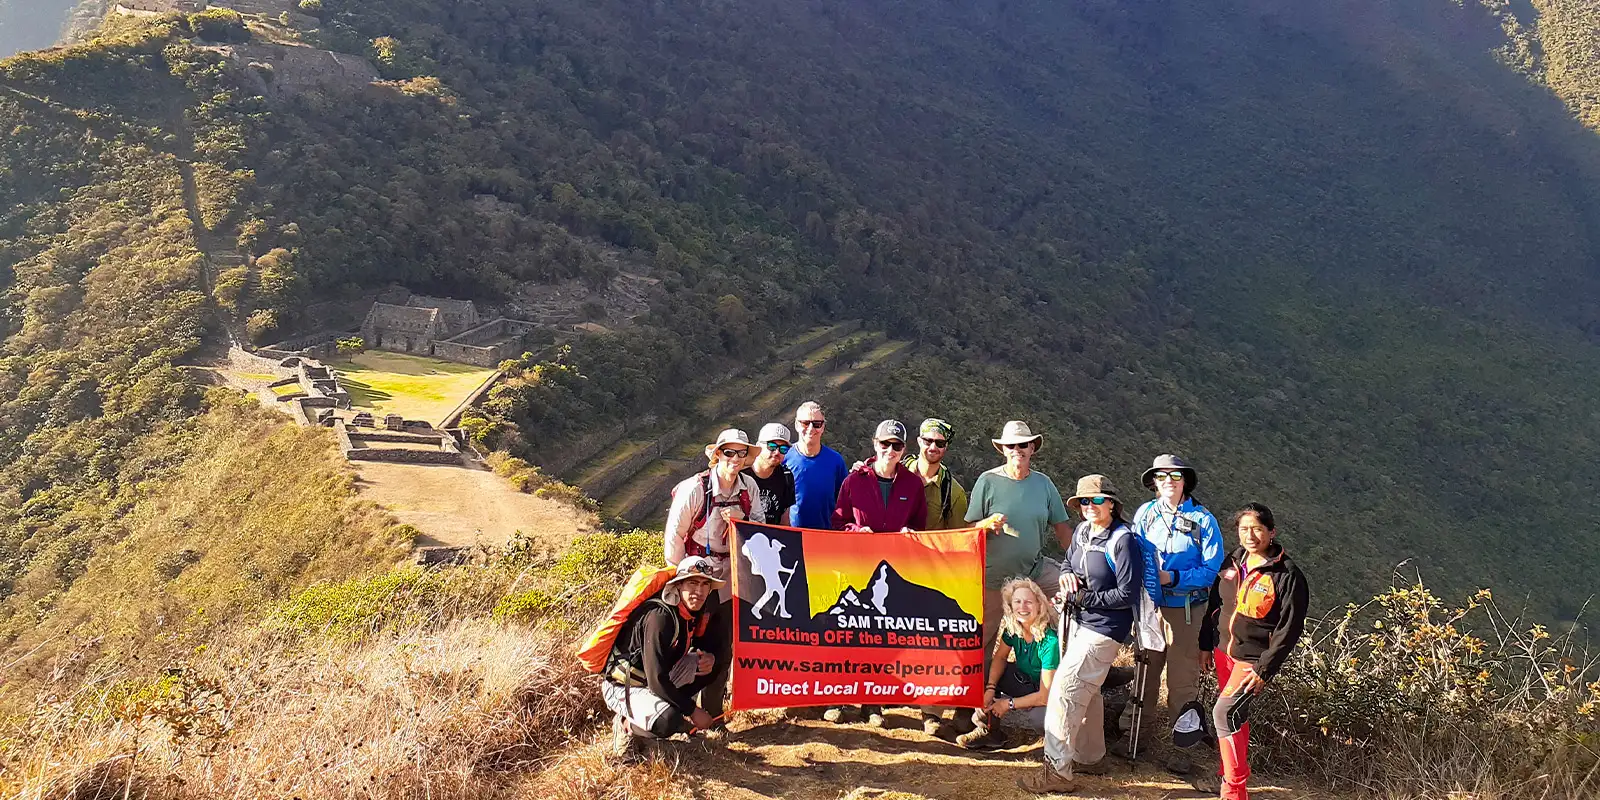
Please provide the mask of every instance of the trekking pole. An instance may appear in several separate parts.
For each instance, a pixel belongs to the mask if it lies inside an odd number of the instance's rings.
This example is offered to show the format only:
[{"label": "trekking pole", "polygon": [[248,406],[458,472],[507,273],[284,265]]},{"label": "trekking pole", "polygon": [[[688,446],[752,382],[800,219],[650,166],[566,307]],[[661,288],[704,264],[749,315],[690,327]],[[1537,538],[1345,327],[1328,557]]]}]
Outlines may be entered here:
[{"label": "trekking pole", "polygon": [[1134,686],[1130,694],[1130,699],[1134,704],[1133,716],[1130,733],[1129,750],[1129,760],[1134,761],[1138,758],[1140,735],[1144,710],[1145,681],[1147,674],[1148,660],[1143,650],[1136,643],[1134,656],[1135,664]]}]

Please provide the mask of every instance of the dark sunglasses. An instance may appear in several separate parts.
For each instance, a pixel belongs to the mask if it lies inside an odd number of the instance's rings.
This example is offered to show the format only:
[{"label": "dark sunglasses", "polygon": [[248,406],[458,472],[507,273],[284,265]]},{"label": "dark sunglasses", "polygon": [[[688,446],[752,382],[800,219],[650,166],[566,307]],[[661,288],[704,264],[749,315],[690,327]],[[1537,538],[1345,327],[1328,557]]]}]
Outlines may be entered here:
[{"label": "dark sunglasses", "polygon": [[942,448],[948,448],[948,441],[943,439],[932,439],[924,437],[920,437],[920,439],[927,447]]},{"label": "dark sunglasses", "polygon": [[788,444],[782,444],[774,442],[766,442],[765,446],[767,450],[777,452],[781,454],[786,454],[792,446]]},{"label": "dark sunglasses", "polygon": [[719,451],[722,456],[730,458],[745,458],[748,454],[748,449],[738,449],[726,448]]},{"label": "dark sunglasses", "polygon": [[1022,443],[1009,443],[1001,445],[1006,449],[1011,450],[1026,450],[1031,449],[1032,442],[1026,442]]},{"label": "dark sunglasses", "polygon": [[1080,506],[1086,506],[1092,504],[1098,506],[1113,502],[1110,498],[1102,496],[1087,498],[1080,498],[1078,502]]},{"label": "dark sunglasses", "polygon": [[1184,480],[1184,474],[1180,471],[1158,471],[1152,474],[1155,481],[1162,481],[1171,480],[1180,482]]},{"label": "dark sunglasses", "polygon": [[899,451],[904,450],[905,446],[904,442],[889,440],[875,442],[878,446],[895,451]]},{"label": "dark sunglasses", "polygon": [[803,427],[816,428],[820,428],[824,427],[826,423],[825,420],[797,420],[798,424]]}]

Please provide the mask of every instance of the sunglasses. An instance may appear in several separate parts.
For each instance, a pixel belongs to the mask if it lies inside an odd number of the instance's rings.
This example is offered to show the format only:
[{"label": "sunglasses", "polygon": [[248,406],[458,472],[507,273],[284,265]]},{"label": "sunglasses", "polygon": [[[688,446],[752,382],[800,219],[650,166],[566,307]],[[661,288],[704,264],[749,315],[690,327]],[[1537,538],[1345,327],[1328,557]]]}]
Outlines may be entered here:
[{"label": "sunglasses", "polygon": [[926,446],[934,448],[948,448],[948,441],[943,439],[932,439],[924,437],[920,437],[920,441]]},{"label": "sunglasses", "polygon": [[885,440],[876,442],[878,447],[885,448],[894,451],[900,451],[904,449],[905,445],[904,443],[899,441]]},{"label": "sunglasses", "polygon": [[1008,450],[1029,450],[1032,446],[1032,442],[1026,442],[1022,443],[1011,443],[1003,444],[1002,447]]},{"label": "sunglasses", "polygon": [[742,458],[746,457],[748,453],[748,449],[742,449],[724,448],[719,451],[722,456],[729,458]]},{"label": "sunglasses", "polygon": [[782,444],[775,442],[766,442],[765,446],[767,450],[777,452],[781,454],[787,454],[791,447],[789,444]]},{"label": "sunglasses", "polygon": [[1152,474],[1155,481],[1173,481],[1180,482],[1184,480],[1184,474],[1180,471],[1158,471]]},{"label": "sunglasses", "polygon": [[1100,506],[1112,502],[1111,498],[1100,496],[1088,498],[1082,498],[1078,501],[1080,506],[1086,506],[1092,504],[1096,506]]},{"label": "sunglasses", "polygon": [[825,420],[797,420],[798,426],[810,428],[820,428],[824,427],[826,423]]}]

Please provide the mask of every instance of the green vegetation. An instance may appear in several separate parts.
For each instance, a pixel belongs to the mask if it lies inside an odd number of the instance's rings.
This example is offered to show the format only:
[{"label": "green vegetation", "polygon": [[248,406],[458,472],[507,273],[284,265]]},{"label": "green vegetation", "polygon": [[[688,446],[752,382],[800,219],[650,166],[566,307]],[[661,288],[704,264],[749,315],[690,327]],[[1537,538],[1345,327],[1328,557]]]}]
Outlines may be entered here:
[{"label": "green vegetation", "polygon": [[368,410],[378,415],[397,413],[409,419],[424,420],[436,424],[493,374],[494,370],[419,356],[378,351],[365,351],[345,355],[342,359],[328,364],[339,373],[342,385],[350,392],[353,407]]}]

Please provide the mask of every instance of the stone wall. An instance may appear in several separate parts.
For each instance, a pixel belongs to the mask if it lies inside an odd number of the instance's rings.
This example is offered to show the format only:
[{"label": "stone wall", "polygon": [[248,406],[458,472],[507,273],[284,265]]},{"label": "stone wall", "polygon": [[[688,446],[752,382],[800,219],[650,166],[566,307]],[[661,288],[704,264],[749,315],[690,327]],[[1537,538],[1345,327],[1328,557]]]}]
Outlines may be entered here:
[{"label": "stone wall", "polygon": [[546,474],[556,476],[567,476],[573,468],[594,456],[598,451],[612,447],[627,435],[628,427],[621,422],[596,431],[563,448],[540,458],[539,465]]},{"label": "stone wall", "polygon": [[432,347],[432,353],[435,357],[455,362],[485,367],[495,367],[507,357],[502,346],[484,347],[445,341],[435,341]]},{"label": "stone wall", "polygon": [[459,452],[413,450],[377,448],[357,448],[346,452],[347,459],[354,461],[372,461],[398,463],[416,463],[461,465],[462,458]]},{"label": "stone wall", "polygon": [[588,479],[582,487],[591,497],[606,497],[619,488],[643,468],[657,459],[664,458],[682,446],[687,435],[687,427],[680,423],[664,431],[660,437],[602,473]]},{"label": "stone wall", "polygon": [[859,320],[844,323],[815,338],[797,340],[782,348],[775,353],[776,359],[781,360],[797,358],[858,331],[863,326]]}]

